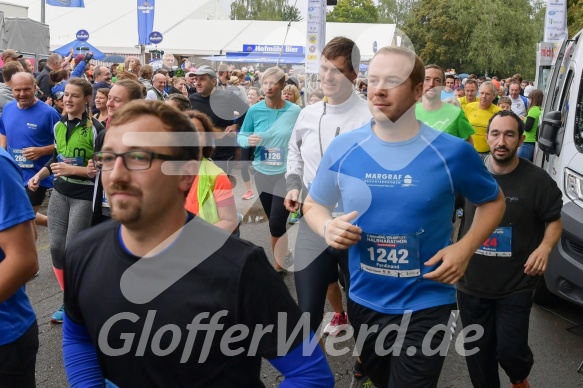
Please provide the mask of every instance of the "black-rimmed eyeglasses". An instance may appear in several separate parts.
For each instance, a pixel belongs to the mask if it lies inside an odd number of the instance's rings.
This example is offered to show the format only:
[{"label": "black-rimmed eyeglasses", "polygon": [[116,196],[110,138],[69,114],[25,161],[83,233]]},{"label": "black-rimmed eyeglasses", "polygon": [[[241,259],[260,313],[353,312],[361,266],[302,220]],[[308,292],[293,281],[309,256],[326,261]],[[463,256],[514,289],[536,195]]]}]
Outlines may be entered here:
[{"label": "black-rimmed eyeglasses", "polygon": [[167,161],[176,160],[175,156],[166,155],[148,151],[136,150],[121,153],[107,152],[108,151],[95,152],[92,157],[97,170],[102,171],[108,171],[113,170],[116,161],[118,157],[121,157],[124,165],[127,170],[146,170],[150,168],[154,159],[158,159]]}]

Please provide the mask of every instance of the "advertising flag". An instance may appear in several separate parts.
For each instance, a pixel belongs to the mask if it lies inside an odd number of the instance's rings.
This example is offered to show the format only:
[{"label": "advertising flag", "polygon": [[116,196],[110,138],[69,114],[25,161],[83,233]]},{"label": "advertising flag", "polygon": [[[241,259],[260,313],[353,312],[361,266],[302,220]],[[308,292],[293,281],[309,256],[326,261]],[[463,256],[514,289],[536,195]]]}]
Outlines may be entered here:
[{"label": "advertising flag", "polygon": [[84,0],[46,0],[46,4],[48,5],[62,7],[76,7],[83,8],[85,7],[84,2]]},{"label": "advertising flag", "polygon": [[137,0],[138,27],[139,42],[138,43],[142,45],[150,44],[149,37],[150,33],[153,31],[155,4],[155,0]]},{"label": "advertising flag", "polygon": [[561,42],[568,37],[567,22],[567,0],[547,0],[544,34],[544,42],[555,43]]}]

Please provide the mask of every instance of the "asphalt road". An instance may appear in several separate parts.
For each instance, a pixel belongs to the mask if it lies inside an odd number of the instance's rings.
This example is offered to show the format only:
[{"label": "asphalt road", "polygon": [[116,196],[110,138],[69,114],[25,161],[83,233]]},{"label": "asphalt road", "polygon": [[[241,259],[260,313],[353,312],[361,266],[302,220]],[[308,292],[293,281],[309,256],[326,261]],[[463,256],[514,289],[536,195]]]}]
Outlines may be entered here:
[{"label": "asphalt road", "polygon": [[[583,309],[565,302],[559,302],[547,310],[537,306],[533,307],[531,315],[530,342],[535,358],[535,364],[529,378],[532,387],[583,387],[583,373],[577,373],[576,369],[583,360],[583,327],[568,332],[569,327],[583,323]],[[28,282],[27,291],[37,315],[39,326],[40,346],[37,362],[37,387],[66,387],[67,383],[64,371],[61,348],[61,326],[50,323],[50,315],[62,305],[62,296],[52,270],[47,232],[45,228],[39,228],[39,237],[36,245],[39,252],[40,270],[39,276]],[[254,207],[250,209],[257,198],[247,202],[240,199],[245,186],[241,183],[235,187],[238,210],[245,214],[245,221],[253,221],[242,226],[242,237],[264,248],[271,258],[268,227],[260,212]],[[456,351],[452,341],[440,379],[439,387],[460,388],[471,387],[464,359]],[[331,355],[328,351],[328,359],[337,383],[337,387],[349,387],[353,360],[351,355],[354,341],[347,337],[334,345],[330,342],[326,345],[337,350],[345,347],[350,350],[344,355]],[[282,378],[269,364],[265,363],[262,369],[262,379],[268,387],[277,386]],[[295,298],[293,275],[288,275],[284,281]],[[500,370],[502,385],[506,386],[507,379],[504,372]],[[296,234],[290,230],[290,242]],[[459,337],[459,323],[454,341]]]}]

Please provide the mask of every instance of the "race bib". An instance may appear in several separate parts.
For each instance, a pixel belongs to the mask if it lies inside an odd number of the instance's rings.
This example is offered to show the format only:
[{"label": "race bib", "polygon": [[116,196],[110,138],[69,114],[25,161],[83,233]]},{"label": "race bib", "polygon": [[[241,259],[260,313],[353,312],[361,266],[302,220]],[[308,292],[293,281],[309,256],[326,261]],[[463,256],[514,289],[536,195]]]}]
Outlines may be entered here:
[{"label": "race bib", "polygon": [[84,166],[84,161],[82,157],[65,157],[59,154],[57,157],[58,162],[63,162],[68,164],[72,166]]},{"label": "race bib", "polygon": [[476,251],[476,254],[487,256],[508,257],[512,257],[512,229],[511,225],[506,227],[497,227],[494,231]]},{"label": "race bib", "polygon": [[102,197],[102,207],[105,208],[110,208],[110,205],[105,194],[105,192],[103,192]]},{"label": "race bib", "polygon": [[393,235],[371,234],[362,231],[361,242],[359,242],[361,269],[367,272],[385,276],[407,278],[420,276],[419,237],[415,234],[397,234]]},{"label": "race bib", "polygon": [[20,168],[26,169],[35,167],[34,166],[34,162],[30,160],[27,159],[23,154],[23,150],[21,149],[10,149],[10,151],[11,155]]},{"label": "race bib", "polygon": [[264,147],[260,147],[260,159],[261,163],[268,165],[277,166],[282,166],[285,162],[285,153],[286,149],[281,147],[276,147],[270,148]]}]

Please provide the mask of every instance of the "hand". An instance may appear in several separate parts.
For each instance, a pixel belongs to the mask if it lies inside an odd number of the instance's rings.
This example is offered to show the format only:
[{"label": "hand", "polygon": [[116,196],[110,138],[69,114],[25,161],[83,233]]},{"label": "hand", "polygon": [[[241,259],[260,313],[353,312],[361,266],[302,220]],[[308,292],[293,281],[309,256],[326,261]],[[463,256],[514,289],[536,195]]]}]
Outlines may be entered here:
[{"label": "hand", "polygon": [[250,135],[248,139],[249,146],[254,147],[258,145],[262,140],[262,139],[260,136],[256,135]]},{"label": "hand", "polygon": [[62,162],[57,162],[59,163],[52,163],[50,167],[55,177],[73,175],[73,172],[71,168],[72,166],[66,163]]},{"label": "hand", "polygon": [[545,246],[539,246],[536,250],[532,252],[524,266],[525,267],[524,274],[531,276],[540,276],[544,274],[546,270],[548,263],[549,255],[552,250]]},{"label": "hand", "polygon": [[41,148],[37,147],[29,147],[24,149],[22,154],[25,158],[29,160],[34,161],[38,160],[39,158],[43,156],[42,151],[41,153]]},{"label": "hand", "polygon": [[73,47],[71,47],[69,53],[69,55],[71,58],[74,57],[74,51]]},{"label": "hand", "polygon": [[47,105],[52,106],[53,106],[53,101],[52,97],[48,97],[45,102]]},{"label": "hand", "polygon": [[522,120],[520,121],[524,121],[525,117],[526,116],[521,115],[518,117]]},{"label": "hand", "polygon": [[433,266],[437,264],[441,261],[441,265],[433,271],[422,276],[426,279],[429,279],[449,284],[455,284],[463,275],[469,263],[469,261],[473,252],[467,250],[460,243],[456,243],[440,250],[423,265],[428,266]]},{"label": "hand", "polygon": [[284,200],[284,205],[286,209],[290,212],[297,212],[299,208],[299,203],[298,199],[299,195],[299,190],[297,189],[293,189],[288,192]]},{"label": "hand", "polygon": [[224,133],[227,134],[232,133],[236,133],[237,129],[237,125],[235,124],[233,124],[225,128]]},{"label": "hand", "polygon": [[324,238],[326,243],[330,246],[336,249],[340,249],[344,250],[357,243],[361,239],[362,229],[357,226],[351,224],[350,221],[355,219],[358,215],[358,212],[355,211],[338,217],[329,222],[325,229],[325,233]]},{"label": "hand", "polygon": [[192,66],[191,62],[188,60],[187,59],[184,63],[184,68],[189,71]]},{"label": "hand", "polygon": [[27,185],[29,189],[30,190],[34,192],[35,191],[39,188],[39,182],[40,180],[38,174],[37,174],[30,178],[29,180],[27,184]]},{"label": "hand", "polygon": [[188,93],[187,89],[185,85],[184,86],[183,84],[182,89],[181,91],[184,96],[188,97]]},{"label": "hand", "polygon": [[94,162],[91,158],[88,162],[87,171],[87,176],[91,178],[94,178],[96,175],[98,171],[95,166]]}]

